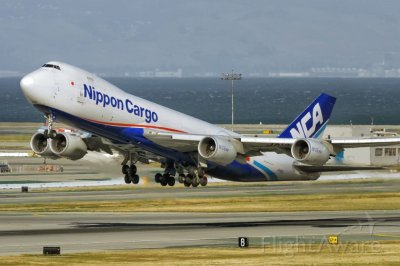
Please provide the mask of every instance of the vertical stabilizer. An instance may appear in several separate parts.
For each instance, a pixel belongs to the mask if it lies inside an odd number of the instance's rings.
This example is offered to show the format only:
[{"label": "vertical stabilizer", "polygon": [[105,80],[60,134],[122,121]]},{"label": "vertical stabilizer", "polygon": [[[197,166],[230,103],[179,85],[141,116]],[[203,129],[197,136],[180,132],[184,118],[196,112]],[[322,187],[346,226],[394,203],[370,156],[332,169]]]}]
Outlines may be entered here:
[{"label": "vertical stabilizer", "polygon": [[322,136],[327,124],[334,106],[336,98],[322,92],[294,121],[278,136],[281,138],[319,138]]}]

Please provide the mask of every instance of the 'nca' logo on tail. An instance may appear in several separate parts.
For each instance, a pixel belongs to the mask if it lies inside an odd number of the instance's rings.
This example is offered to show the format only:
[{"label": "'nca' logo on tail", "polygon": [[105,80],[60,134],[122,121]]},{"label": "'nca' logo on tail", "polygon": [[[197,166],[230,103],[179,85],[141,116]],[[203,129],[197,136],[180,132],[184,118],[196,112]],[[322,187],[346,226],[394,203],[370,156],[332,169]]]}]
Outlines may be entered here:
[{"label": "'nca' logo on tail", "polygon": [[279,135],[279,138],[317,138],[321,137],[327,123],[329,119],[335,103],[336,98],[322,92],[291,124]]},{"label": "'nca' logo on tail", "polygon": [[[313,107],[312,116],[311,118],[311,116],[310,112],[306,113],[296,125],[298,127],[290,129],[290,133],[293,139],[294,138],[309,138],[315,133],[318,123],[321,127],[324,122],[324,121],[320,105],[318,103]],[[307,124],[310,120],[312,118],[312,127],[308,128]]]}]

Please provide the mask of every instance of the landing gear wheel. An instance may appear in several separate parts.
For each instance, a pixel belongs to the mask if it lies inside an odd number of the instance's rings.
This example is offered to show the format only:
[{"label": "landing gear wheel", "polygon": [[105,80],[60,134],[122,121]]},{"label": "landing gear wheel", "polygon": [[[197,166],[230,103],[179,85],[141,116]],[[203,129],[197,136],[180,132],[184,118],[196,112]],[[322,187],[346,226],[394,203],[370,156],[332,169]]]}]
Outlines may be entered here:
[{"label": "landing gear wheel", "polygon": [[162,176],[160,173],[157,173],[155,176],[155,181],[156,183],[160,183]]},{"label": "landing gear wheel", "polygon": [[126,174],[125,173],[124,180],[126,184],[130,184],[131,182],[131,181],[130,177]]},{"label": "landing gear wheel", "polygon": [[188,174],[185,178],[184,183],[185,187],[190,187],[190,185],[192,185],[193,176],[190,174]]},{"label": "landing gear wheel", "polygon": [[160,182],[160,183],[162,186],[166,186],[168,183],[169,175],[165,174],[161,177]]},{"label": "landing gear wheel", "polygon": [[169,177],[167,182],[169,186],[174,186],[175,184],[175,178],[171,176]]},{"label": "landing gear wheel", "polygon": [[128,169],[128,173],[132,178],[137,172],[137,168],[133,163]]},{"label": "landing gear wheel", "polygon": [[203,178],[205,174],[204,168],[199,167],[198,170],[198,176],[199,178]]},{"label": "landing gear wheel", "polygon": [[123,165],[122,168],[122,173],[126,175],[128,172],[129,166],[127,165]]},{"label": "landing gear wheel", "polygon": [[178,178],[178,182],[180,183],[184,183],[185,181],[185,175],[184,174],[180,174]]},{"label": "landing gear wheel", "polygon": [[136,174],[132,176],[132,183],[134,184],[138,184],[139,182],[139,176]]},{"label": "landing gear wheel", "polygon": [[198,178],[194,178],[192,181],[192,186],[195,187],[199,186],[199,182]]},{"label": "landing gear wheel", "polygon": [[49,138],[54,139],[56,137],[57,133],[55,130],[50,130],[49,134]]},{"label": "landing gear wheel", "polygon": [[207,177],[202,177],[200,180],[200,185],[202,186],[206,186],[208,182],[208,181]]},{"label": "landing gear wheel", "polygon": [[47,129],[45,129],[43,134],[45,138],[49,138],[54,139],[56,137],[57,133],[55,130],[50,130],[50,131]]}]

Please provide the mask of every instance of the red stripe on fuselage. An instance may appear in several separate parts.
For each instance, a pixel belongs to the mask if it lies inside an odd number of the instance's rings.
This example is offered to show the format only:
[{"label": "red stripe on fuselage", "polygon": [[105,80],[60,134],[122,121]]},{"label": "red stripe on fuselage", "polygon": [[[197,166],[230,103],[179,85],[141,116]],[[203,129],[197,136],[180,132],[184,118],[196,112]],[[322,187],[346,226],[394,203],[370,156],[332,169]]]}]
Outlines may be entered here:
[{"label": "red stripe on fuselage", "polygon": [[187,132],[175,129],[164,127],[148,125],[136,124],[129,124],[110,122],[106,122],[89,119],[84,119],[86,120],[94,123],[106,125],[124,127],[128,127],[143,128],[147,128],[156,129],[173,132],[180,133],[187,133]]}]

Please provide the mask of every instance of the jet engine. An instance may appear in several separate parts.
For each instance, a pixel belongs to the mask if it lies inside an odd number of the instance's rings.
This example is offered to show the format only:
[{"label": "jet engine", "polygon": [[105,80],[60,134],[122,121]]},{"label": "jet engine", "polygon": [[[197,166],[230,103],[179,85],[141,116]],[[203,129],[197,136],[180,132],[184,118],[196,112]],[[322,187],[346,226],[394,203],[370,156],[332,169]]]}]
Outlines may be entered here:
[{"label": "jet engine", "polygon": [[59,157],[51,151],[50,146],[50,140],[45,137],[43,133],[37,132],[32,136],[30,144],[31,148],[33,152],[45,158],[58,159]]},{"label": "jet engine", "polygon": [[61,157],[64,157],[72,160],[76,160],[80,159],[86,155],[87,151],[87,146],[80,136],[76,136],[68,133],[62,132],[64,133],[58,133],[50,142],[50,148],[53,153]]},{"label": "jet engine", "polygon": [[226,165],[234,161],[237,155],[237,150],[232,142],[232,139],[215,137],[204,137],[199,143],[198,147],[198,151],[201,157],[205,159],[222,165]]},{"label": "jet engine", "polygon": [[306,164],[315,165],[323,165],[328,161],[330,157],[330,153],[328,149],[324,144],[317,140],[311,139],[297,139],[292,146],[291,151],[292,157],[298,161]]}]

